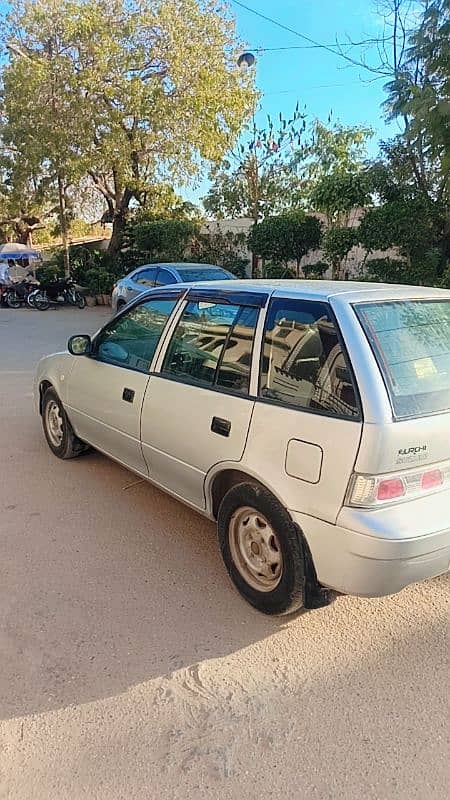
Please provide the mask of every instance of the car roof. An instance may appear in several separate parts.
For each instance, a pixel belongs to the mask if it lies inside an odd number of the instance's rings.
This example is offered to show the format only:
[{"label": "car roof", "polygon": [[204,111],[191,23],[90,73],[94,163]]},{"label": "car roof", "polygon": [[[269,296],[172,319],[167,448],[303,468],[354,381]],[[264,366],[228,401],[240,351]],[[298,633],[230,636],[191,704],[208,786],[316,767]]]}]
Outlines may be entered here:
[{"label": "car roof", "polygon": [[431,287],[351,281],[305,280],[288,279],[284,280],[252,279],[250,280],[234,280],[231,287],[229,281],[195,282],[177,285],[179,288],[185,286],[190,289],[197,288],[204,290],[209,288],[231,292],[242,291],[259,292],[281,297],[306,297],[310,299],[325,301],[338,296],[342,300],[349,303],[393,299],[414,299],[438,297],[445,299],[450,299],[450,291],[443,289],[436,289]]},{"label": "car roof", "polygon": [[205,269],[219,269],[224,271],[228,271],[218,265],[192,262],[159,262],[140,265],[133,270],[133,272],[147,268],[155,268],[174,269],[177,271],[181,271],[184,269],[196,269],[200,268]]}]

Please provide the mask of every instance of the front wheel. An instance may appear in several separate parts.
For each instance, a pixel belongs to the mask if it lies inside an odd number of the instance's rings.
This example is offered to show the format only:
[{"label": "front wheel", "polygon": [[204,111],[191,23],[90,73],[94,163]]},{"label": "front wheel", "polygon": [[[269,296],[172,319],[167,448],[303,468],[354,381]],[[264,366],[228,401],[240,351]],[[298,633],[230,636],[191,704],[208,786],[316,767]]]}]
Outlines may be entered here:
[{"label": "front wheel", "polygon": [[81,310],[85,308],[86,306],[86,300],[84,296],[80,293],[76,291],[75,298],[75,303],[77,307]]},{"label": "front wheel", "polygon": [[225,565],[234,584],[242,596],[252,605],[264,613],[272,615],[282,615],[297,612],[304,606],[305,586],[305,557],[300,536],[288,512],[267,490],[258,485],[243,483],[235,486],[228,491],[221,503],[218,515],[218,533],[221,552]]},{"label": "front wheel", "polygon": [[41,311],[45,311],[50,307],[50,303],[47,296],[45,292],[38,291],[33,294],[33,307]]},{"label": "front wheel", "polygon": [[80,440],[75,434],[65,411],[59,398],[53,388],[48,388],[44,395],[42,405],[42,420],[44,432],[47,442],[53,454],[62,459],[67,459],[79,456],[90,447]]}]

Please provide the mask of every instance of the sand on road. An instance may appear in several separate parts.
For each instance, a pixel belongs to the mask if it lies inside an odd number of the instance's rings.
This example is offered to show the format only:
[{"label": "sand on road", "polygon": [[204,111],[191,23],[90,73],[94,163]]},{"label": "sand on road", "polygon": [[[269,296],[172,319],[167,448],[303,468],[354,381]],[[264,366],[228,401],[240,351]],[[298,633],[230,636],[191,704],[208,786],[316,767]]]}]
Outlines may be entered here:
[{"label": "sand on road", "polygon": [[448,576],[408,588],[396,596],[372,601],[340,596],[334,604],[287,621],[266,618],[247,606],[233,590],[220,560],[213,525],[96,452],[69,462],[57,461],[48,450],[32,406],[31,385],[36,362],[42,354],[64,347],[69,334],[94,331],[107,319],[106,309],[62,309],[45,312],[0,310],[0,451],[0,800],[177,800],[270,798],[440,800],[447,798],[450,774],[449,635],[450,587]]}]

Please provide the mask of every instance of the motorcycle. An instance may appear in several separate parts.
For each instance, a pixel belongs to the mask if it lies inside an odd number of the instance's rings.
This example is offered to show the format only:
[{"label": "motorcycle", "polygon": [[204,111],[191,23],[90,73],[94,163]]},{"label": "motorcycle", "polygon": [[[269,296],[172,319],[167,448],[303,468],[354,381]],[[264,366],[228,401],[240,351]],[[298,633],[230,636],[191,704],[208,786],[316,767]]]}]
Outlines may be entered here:
[{"label": "motorcycle", "polygon": [[34,308],[42,311],[47,310],[51,304],[68,305],[76,306],[80,309],[84,309],[86,305],[85,297],[79,291],[73,279],[69,278],[41,284],[30,296],[29,301]]},{"label": "motorcycle", "polygon": [[[36,282],[25,279],[23,280],[12,284],[4,288],[2,295],[2,299],[5,305],[12,309],[17,309],[26,304],[30,305],[29,299],[31,294],[35,292],[37,288]],[[28,278],[31,276],[31,272],[26,277]]]}]

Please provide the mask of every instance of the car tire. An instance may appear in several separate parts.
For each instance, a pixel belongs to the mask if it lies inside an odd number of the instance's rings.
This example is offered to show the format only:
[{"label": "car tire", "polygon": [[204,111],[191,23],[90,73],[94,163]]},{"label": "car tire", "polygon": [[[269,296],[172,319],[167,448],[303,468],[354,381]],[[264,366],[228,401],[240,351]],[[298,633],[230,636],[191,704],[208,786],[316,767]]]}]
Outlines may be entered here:
[{"label": "car tire", "polygon": [[222,557],[232,581],[239,592],[247,601],[261,612],[271,615],[283,615],[295,613],[304,607],[305,593],[305,555],[300,535],[288,512],[271,493],[258,484],[242,483],[231,488],[224,497],[220,505],[218,515],[218,535]]},{"label": "car tire", "polygon": [[89,450],[89,445],[81,441],[75,434],[63,406],[54,389],[48,388],[44,395],[42,403],[42,422],[45,436],[49,447],[55,456],[62,459],[68,459],[76,457]]}]

